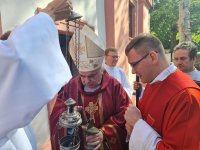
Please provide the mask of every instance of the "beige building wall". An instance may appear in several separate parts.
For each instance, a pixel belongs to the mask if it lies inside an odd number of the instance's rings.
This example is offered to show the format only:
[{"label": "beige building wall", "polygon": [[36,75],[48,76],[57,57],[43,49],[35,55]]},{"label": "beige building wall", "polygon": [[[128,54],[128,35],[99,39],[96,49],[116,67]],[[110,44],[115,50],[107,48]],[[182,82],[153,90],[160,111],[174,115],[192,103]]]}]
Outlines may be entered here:
[{"label": "beige building wall", "polygon": [[125,55],[125,50],[126,46],[130,40],[129,31],[129,20],[130,22],[129,13],[129,3],[130,1],[132,5],[134,10],[133,9],[132,16],[132,38],[140,33],[149,32],[150,30],[150,16],[149,11],[152,6],[152,0],[122,0],[124,1],[118,0],[104,0],[105,6],[105,20],[106,42],[106,47],[114,47],[118,49],[120,54],[120,58],[118,63],[117,65],[121,67],[126,73],[127,77],[128,77],[131,84],[132,84],[135,79],[135,75],[132,74],[132,70],[129,64]]},{"label": "beige building wall", "polygon": [[143,28],[145,33],[149,33],[150,31],[150,19],[149,8],[147,4],[145,2],[144,5],[144,15],[143,20],[144,18],[143,23],[144,21],[143,26]]},{"label": "beige building wall", "polygon": [[2,28],[3,32],[8,31],[6,30],[11,30],[16,26],[20,24],[26,20],[28,18],[34,14],[34,0],[1,0],[0,3],[1,18],[2,24]]},{"label": "beige building wall", "polygon": [[105,0],[105,16],[106,34],[106,47],[114,47],[118,49],[120,54],[119,64],[116,64],[126,70],[128,69],[127,59],[124,52],[126,46],[129,40],[128,16],[128,9],[129,1],[127,0],[122,1],[120,0]]},{"label": "beige building wall", "polygon": [[[23,23],[26,20],[30,17],[34,15],[34,10],[38,7],[44,8],[51,0],[0,0],[0,1],[1,23],[3,32],[8,31],[6,30],[11,30],[16,26]],[[87,0],[82,1],[78,0],[72,0],[73,10],[83,16],[82,19],[95,28],[95,32],[101,37],[102,41],[106,42],[105,39],[105,30],[104,25],[105,27],[104,8],[104,1],[102,0],[95,1]]]}]

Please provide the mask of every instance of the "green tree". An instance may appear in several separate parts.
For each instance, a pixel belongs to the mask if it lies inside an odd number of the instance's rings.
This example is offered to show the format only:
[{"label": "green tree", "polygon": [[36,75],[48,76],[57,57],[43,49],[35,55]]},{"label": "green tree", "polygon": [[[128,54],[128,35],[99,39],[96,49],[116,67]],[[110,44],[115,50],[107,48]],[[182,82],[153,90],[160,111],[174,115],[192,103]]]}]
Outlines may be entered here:
[{"label": "green tree", "polygon": [[200,12],[200,0],[191,0],[192,2],[190,8],[190,19],[191,27],[192,39],[198,46],[200,52],[200,14],[199,16]]},{"label": "green tree", "polygon": [[191,33],[190,22],[190,0],[180,0],[179,3],[179,19],[178,23],[179,35],[179,42],[190,41],[192,41]]},{"label": "green tree", "polygon": [[[173,47],[177,44],[179,39],[178,28],[179,8],[179,0],[155,0],[153,9],[150,14],[151,15],[150,26],[151,33],[155,34],[163,43],[165,49],[169,49],[173,50]],[[200,4],[200,0],[190,0],[191,5],[190,6],[190,19],[191,27],[192,39],[198,46],[200,51]]]},{"label": "green tree", "polygon": [[176,35],[178,31],[177,25],[178,17],[178,4],[179,0],[158,0],[160,1],[155,1],[154,7],[152,13],[151,11],[150,28],[151,32],[157,36],[162,42],[164,45],[165,49],[171,49],[176,43]]}]

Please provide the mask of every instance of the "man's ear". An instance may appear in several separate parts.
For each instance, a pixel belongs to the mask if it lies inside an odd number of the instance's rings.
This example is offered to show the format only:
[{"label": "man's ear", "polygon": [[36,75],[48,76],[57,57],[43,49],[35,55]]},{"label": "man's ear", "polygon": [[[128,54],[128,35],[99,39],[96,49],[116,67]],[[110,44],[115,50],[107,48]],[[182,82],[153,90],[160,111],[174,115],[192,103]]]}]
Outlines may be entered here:
[{"label": "man's ear", "polygon": [[158,52],[154,51],[152,51],[149,53],[150,57],[150,58],[153,64],[157,63],[158,61]]}]

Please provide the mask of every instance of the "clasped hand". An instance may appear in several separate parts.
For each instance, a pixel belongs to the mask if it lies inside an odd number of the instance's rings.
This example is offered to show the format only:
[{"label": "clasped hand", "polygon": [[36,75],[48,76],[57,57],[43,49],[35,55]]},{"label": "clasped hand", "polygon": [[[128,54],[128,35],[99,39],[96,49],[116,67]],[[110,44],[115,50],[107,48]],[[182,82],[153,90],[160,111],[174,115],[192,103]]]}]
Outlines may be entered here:
[{"label": "clasped hand", "polygon": [[142,116],[140,111],[137,107],[132,105],[133,104],[130,104],[127,109],[124,116],[126,121],[126,125],[124,126],[126,126],[127,134],[130,136],[134,127],[135,123],[140,119],[142,119]]},{"label": "clasped hand", "polygon": [[103,141],[103,135],[102,131],[98,132],[97,134],[86,136],[86,141],[87,145],[94,146],[94,149],[92,150],[98,150],[100,148]]}]

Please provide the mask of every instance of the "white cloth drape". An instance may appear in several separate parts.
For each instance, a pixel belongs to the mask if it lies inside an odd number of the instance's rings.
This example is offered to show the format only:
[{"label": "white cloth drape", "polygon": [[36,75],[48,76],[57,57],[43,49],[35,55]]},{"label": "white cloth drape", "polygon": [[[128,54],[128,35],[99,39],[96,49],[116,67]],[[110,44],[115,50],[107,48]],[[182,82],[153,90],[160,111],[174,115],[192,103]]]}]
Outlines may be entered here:
[{"label": "white cloth drape", "polygon": [[68,66],[61,52],[58,37],[58,33],[54,23],[49,16],[43,13],[39,13],[41,14],[36,15],[28,20],[22,25],[18,27],[14,30],[6,41],[0,41],[0,121],[0,146],[4,143],[9,142],[8,134],[14,130],[18,128],[22,127],[30,123],[30,122],[45,104],[49,102],[56,94],[65,83],[71,78],[71,74]]}]

